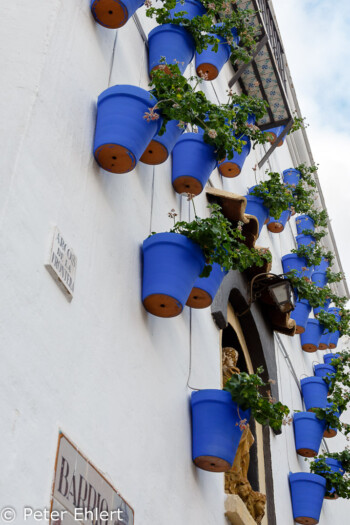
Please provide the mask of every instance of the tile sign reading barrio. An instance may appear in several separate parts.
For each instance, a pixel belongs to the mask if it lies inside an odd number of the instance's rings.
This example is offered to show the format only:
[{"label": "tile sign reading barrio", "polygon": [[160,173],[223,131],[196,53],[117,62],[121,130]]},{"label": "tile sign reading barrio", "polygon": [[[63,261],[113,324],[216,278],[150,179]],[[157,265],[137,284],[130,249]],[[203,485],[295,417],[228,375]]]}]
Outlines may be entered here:
[{"label": "tile sign reading barrio", "polygon": [[55,475],[53,487],[50,525],[76,525],[80,524],[93,525],[134,525],[134,511],[121,496],[105,478],[79,451],[61,432],[59,438],[55,470]]},{"label": "tile sign reading barrio", "polygon": [[73,297],[77,262],[77,258],[72,249],[67,243],[57,226],[53,229],[52,238],[50,244],[50,250],[48,260],[45,266],[63,292],[70,301]]}]

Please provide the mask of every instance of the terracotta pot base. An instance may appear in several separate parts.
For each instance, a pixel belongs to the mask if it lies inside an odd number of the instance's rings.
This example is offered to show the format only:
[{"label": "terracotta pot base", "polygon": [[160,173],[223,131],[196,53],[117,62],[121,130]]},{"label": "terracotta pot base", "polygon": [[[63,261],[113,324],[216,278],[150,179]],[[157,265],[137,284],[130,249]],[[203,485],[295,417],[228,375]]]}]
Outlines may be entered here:
[{"label": "terracotta pot base", "polygon": [[335,500],[339,498],[340,497],[336,494],[333,496],[325,496],[324,500],[325,499],[330,500]]},{"label": "terracotta pot base", "polygon": [[202,184],[198,180],[193,177],[184,175],[179,177],[173,182],[173,186],[176,192],[180,194],[185,194],[189,193],[193,195],[199,195],[203,189]]},{"label": "terracotta pot base", "polygon": [[196,287],[193,287],[189,297],[186,303],[187,306],[192,307],[198,309],[205,308],[211,305],[212,301],[212,299],[208,292]]},{"label": "terracotta pot base", "polygon": [[329,349],[335,349],[336,347],[336,345],[332,343],[329,343]]},{"label": "terracotta pot base", "polygon": [[315,457],[317,454],[317,452],[310,449],[305,448],[301,448],[297,450],[297,452],[298,454],[304,457]]},{"label": "terracotta pot base", "polygon": [[305,332],[305,328],[301,326],[298,326],[297,324],[296,329],[296,334],[301,334]]},{"label": "terracotta pot base", "polygon": [[327,350],[328,348],[328,346],[323,343],[320,343],[318,349],[323,350]]},{"label": "terracotta pot base", "polygon": [[93,13],[95,18],[98,22],[105,27],[113,29],[120,28],[127,22],[128,18],[128,12],[124,5],[120,1],[116,0],[96,0],[92,6]]},{"label": "terracotta pot base", "polygon": [[155,140],[152,140],[141,157],[140,161],[146,164],[155,165],[161,164],[167,160],[168,156],[168,152],[164,145],[159,142]]},{"label": "terracotta pot base", "polygon": [[307,517],[297,517],[296,519],[295,517],[295,522],[300,524],[307,525],[315,525],[319,523],[319,521],[313,518]]},{"label": "terracotta pot base", "polygon": [[174,298],[170,296],[163,294],[152,294],[145,298],[143,302],[144,306],[148,312],[159,317],[169,318],[170,317],[174,317],[178,315],[182,312],[182,308],[180,303]]},{"label": "terracotta pot base", "polygon": [[337,431],[333,429],[328,429],[330,430],[325,430],[323,436],[323,437],[328,438],[332,438],[336,436],[337,435]]},{"label": "terracotta pot base", "polygon": [[318,348],[314,345],[310,343],[311,344],[306,344],[302,345],[303,352],[304,351],[310,353],[316,352]]},{"label": "terracotta pot base", "polygon": [[219,73],[217,68],[213,65],[209,63],[202,63],[196,70],[198,76],[205,75],[207,75],[205,79],[210,81],[213,80],[217,77]]},{"label": "terracotta pot base", "polygon": [[152,68],[151,72],[150,73],[151,78],[152,76],[152,72],[156,70],[161,69],[167,74],[172,74],[170,68],[165,64],[161,64]]},{"label": "terracotta pot base", "polygon": [[231,162],[227,162],[219,167],[219,171],[222,176],[229,178],[233,178],[237,176],[241,173],[241,170],[239,166],[235,163]]},{"label": "terracotta pot base", "polygon": [[214,472],[228,472],[231,468],[231,464],[224,459],[213,456],[200,456],[196,458],[195,457],[194,462],[197,467],[207,471]]},{"label": "terracotta pot base", "polygon": [[95,158],[98,164],[105,170],[114,173],[125,173],[130,171],[134,168],[136,164],[136,160],[134,156],[131,151],[124,147],[120,145],[112,144],[105,144],[97,148],[95,152]]},{"label": "terracotta pot base", "polygon": [[268,224],[267,229],[268,227],[268,230],[274,233],[280,233],[284,230],[284,226],[281,224],[277,222],[273,222],[273,223]]}]

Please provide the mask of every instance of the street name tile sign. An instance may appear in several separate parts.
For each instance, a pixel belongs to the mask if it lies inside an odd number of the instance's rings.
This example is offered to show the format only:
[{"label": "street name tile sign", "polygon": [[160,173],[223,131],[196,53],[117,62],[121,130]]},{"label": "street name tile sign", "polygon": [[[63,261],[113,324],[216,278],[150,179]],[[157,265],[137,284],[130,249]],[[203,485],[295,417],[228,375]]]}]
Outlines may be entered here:
[{"label": "street name tile sign", "polygon": [[134,525],[134,510],[118,492],[78,449],[68,439],[64,434],[60,432],[57,452],[54,481],[52,495],[51,514],[50,525],[76,525],[80,523],[86,525]]},{"label": "street name tile sign", "polygon": [[53,229],[48,259],[45,266],[58,285],[69,300],[73,299],[77,262],[77,258],[71,246],[66,241],[56,225]]}]

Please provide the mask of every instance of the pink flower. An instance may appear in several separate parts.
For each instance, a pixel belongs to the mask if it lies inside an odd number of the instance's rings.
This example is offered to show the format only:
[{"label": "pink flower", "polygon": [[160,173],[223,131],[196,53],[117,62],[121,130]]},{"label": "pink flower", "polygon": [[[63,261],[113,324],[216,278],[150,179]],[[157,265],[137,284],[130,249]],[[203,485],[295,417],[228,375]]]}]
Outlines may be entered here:
[{"label": "pink flower", "polygon": [[216,130],[210,129],[208,132],[209,137],[213,139],[215,139],[217,137],[217,133]]},{"label": "pink flower", "polygon": [[154,121],[154,120],[158,120],[160,117],[160,115],[156,112],[154,108],[148,108],[149,110],[149,112],[145,112],[145,113],[143,118],[147,120],[147,122]]}]

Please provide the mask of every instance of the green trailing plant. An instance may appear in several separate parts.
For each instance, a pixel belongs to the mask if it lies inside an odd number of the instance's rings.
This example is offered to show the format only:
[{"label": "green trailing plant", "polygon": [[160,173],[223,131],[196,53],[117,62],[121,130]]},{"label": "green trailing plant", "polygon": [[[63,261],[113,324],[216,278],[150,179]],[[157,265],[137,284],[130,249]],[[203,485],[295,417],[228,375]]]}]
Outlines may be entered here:
[{"label": "green trailing plant", "polygon": [[260,182],[259,184],[255,186],[251,194],[262,199],[265,207],[269,209],[269,214],[276,219],[280,217],[282,212],[288,209],[290,205],[292,195],[291,190],[284,185],[281,181],[279,172],[270,172],[266,174],[270,177],[265,181]]},{"label": "green trailing plant", "polygon": [[310,235],[314,237],[317,243],[318,242],[322,239],[322,238],[326,236],[327,234],[326,230],[322,230],[317,232],[310,229],[306,229],[302,230],[302,232],[303,235]]},{"label": "green trailing plant", "polygon": [[344,472],[350,473],[350,447],[346,445],[345,449],[339,452],[326,452],[318,456],[318,458],[326,458],[324,459],[330,458],[340,462],[342,465]]},{"label": "green trailing plant", "polygon": [[335,498],[336,496],[347,499],[350,499],[350,477],[345,471],[339,472],[332,471],[330,467],[326,464],[326,455],[318,455],[310,464],[310,471],[315,474],[319,475],[326,479],[326,496],[330,498]]},{"label": "green trailing plant", "polygon": [[307,267],[320,265],[322,258],[325,254],[323,247],[315,241],[311,241],[309,245],[301,245],[297,248],[292,249],[291,252],[296,254],[298,257],[302,257],[306,259],[306,263]]},{"label": "green trailing plant", "polygon": [[[248,9],[232,9],[231,4],[224,0],[204,0],[201,2],[206,9],[206,13],[201,16],[197,16],[190,20],[186,18],[186,6],[184,5],[182,10],[172,15],[170,11],[174,8],[177,2],[176,0],[163,0],[161,5],[155,7],[149,6],[146,11],[146,16],[153,18],[160,24],[173,24],[180,25],[186,29],[191,35],[194,41],[197,53],[200,53],[209,46],[213,46],[213,50],[216,52],[221,42],[215,37],[219,34],[230,47],[231,55],[231,60],[237,61],[249,62],[256,45],[256,40],[260,28],[250,24],[251,17],[255,11]],[[236,28],[240,41],[239,47],[235,44],[231,30],[232,28]],[[216,25],[216,20],[219,15],[220,21],[220,26]]]},{"label": "green trailing plant", "polygon": [[257,126],[247,124],[247,119],[250,114],[254,114],[259,119],[266,113],[266,105],[265,101],[244,95],[238,95],[230,91],[228,95],[228,102],[219,106],[207,100],[203,91],[197,89],[202,80],[197,77],[191,77],[187,79],[181,74],[177,65],[164,65],[153,72],[150,86],[153,86],[152,93],[158,100],[157,104],[146,113],[144,118],[149,121],[164,117],[160,135],[164,133],[167,122],[178,119],[180,127],[188,124],[204,129],[204,141],[215,147],[217,159],[232,158],[234,150],[240,153],[245,142],[242,138],[245,134],[252,140],[253,145],[266,142],[264,135]]},{"label": "green trailing plant", "polygon": [[336,318],[337,317],[333,314],[328,312],[329,311],[319,310],[321,311],[317,314],[317,318],[323,326],[325,331],[326,329],[329,333],[333,333],[336,332],[339,328],[339,323]]},{"label": "green trailing plant", "polygon": [[305,123],[305,117],[298,117],[296,112],[297,111],[293,112],[293,120],[294,118],[293,124],[289,132],[288,131],[288,135],[293,133],[301,129],[305,129],[310,125]]},{"label": "green trailing plant", "polygon": [[337,272],[337,273],[330,271],[332,270],[328,267],[326,271],[326,275],[328,283],[330,284],[332,283],[336,283],[342,281],[344,278],[344,274],[341,272]]},{"label": "green trailing plant", "polygon": [[[218,263],[222,268],[242,271],[252,266],[262,266],[267,262],[272,260],[271,254],[267,251],[263,253],[255,248],[249,248],[245,243],[245,238],[242,234],[240,223],[236,228],[233,228],[229,220],[225,218],[221,211],[220,206],[216,204],[212,204],[207,207],[212,211],[210,217],[206,218],[202,218],[198,217],[195,210],[195,219],[189,222],[183,221],[174,222],[174,225],[170,232],[183,235],[190,239],[201,247],[206,261],[201,277],[209,277],[213,263]],[[176,214],[173,209],[168,215],[175,220]]]},{"label": "green trailing plant", "polygon": [[[271,396],[269,389],[269,383],[265,383],[261,377],[264,372],[263,368],[259,367],[256,374],[250,374],[243,372],[237,374],[233,374],[229,380],[225,384],[224,389],[230,393],[233,401],[239,405],[242,410],[251,409],[251,414],[257,422],[263,425],[269,425],[274,431],[280,431],[282,424],[288,423],[287,417],[290,411],[288,407],[280,402],[276,402]],[[269,380],[270,384],[273,381]]]}]

